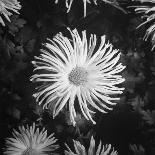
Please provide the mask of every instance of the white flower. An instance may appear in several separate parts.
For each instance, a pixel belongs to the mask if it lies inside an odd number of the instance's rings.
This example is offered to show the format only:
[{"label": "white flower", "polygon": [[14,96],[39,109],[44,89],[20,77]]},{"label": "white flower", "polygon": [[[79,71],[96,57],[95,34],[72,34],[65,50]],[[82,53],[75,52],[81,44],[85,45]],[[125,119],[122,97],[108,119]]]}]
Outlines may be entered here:
[{"label": "white flower", "polygon": [[142,14],[142,18],[146,19],[144,20],[145,21],[141,23],[138,27],[138,28],[144,25],[148,24],[151,25],[147,28],[144,38],[145,41],[148,40],[149,37],[151,37],[152,47],[152,51],[155,47],[155,22],[154,24],[155,18],[155,1],[153,0],[135,0],[133,1],[138,1],[142,4],[134,6],[130,6],[135,8],[135,12],[138,14]]},{"label": "white flower", "polygon": [[54,134],[47,136],[47,132],[44,127],[40,132],[38,127],[37,129],[34,122],[33,125],[29,127],[25,128],[24,126],[20,126],[19,129],[19,131],[14,130],[13,133],[13,138],[7,138],[6,141],[6,148],[4,152],[4,154],[9,155],[48,155],[49,153],[53,153],[54,150],[58,148],[58,145],[55,145],[56,140],[57,141],[53,136]]},{"label": "white flower", "polygon": [[[20,3],[16,0],[0,0],[0,13],[4,15],[3,16],[10,22],[10,18],[8,17],[12,15],[11,11],[12,12],[14,12],[18,14],[20,13],[17,11],[21,9],[21,7]],[[5,24],[1,16],[0,17],[0,22],[4,27],[5,25]]]},{"label": "white flower", "polygon": [[[119,6],[119,5],[117,1],[118,0],[100,0],[115,7],[119,9],[124,12],[126,12],[120,7]],[[65,0],[66,3],[67,13],[70,11],[72,4],[74,0]],[[86,15],[86,4],[89,3],[90,5],[91,1],[89,0],[83,0],[84,8],[84,18]],[[93,1],[96,6],[97,4],[97,0],[91,0]],[[56,5],[57,4],[59,0],[55,0]]]},{"label": "white flower", "polygon": [[125,79],[119,74],[125,67],[120,63],[118,63],[121,54],[118,49],[112,50],[113,46],[109,42],[105,44],[105,36],[102,36],[100,45],[96,45],[97,43],[96,35],[91,35],[88,43],[86,36],[86,31],[82,31],[82,39],[79,35],[77,30],[75,28],[72,32],[69,28],[72,37],[72,41],[65,37],[60,33],[55,36],[52,40],[45,44],[46,50],[41,49],[42,55],[34,57],[36,61],[32,61],[35,67],[34,71],[37,72],[31,77],[31,81],[37,82],[40,86],[36,87],[37,91],[34,96],[39,105],[43,104],[43,108],[49,108],[53,107],[53,117],[57,116],[62,109],[65,105],[69,105],[70,119],[74,126],[75,124],[76,111],[74,105],[76,97],[78,100],[79,106],[82,113],[87,120],[91,120],[95,125],[95,121],[92,119],[91,114],[94,113],[88,106],[93,107],[103,113],[108,113],[104,110],[112,110],[112,105],[116,104],[114,101],[121,99],[115,95],[122,94],[124,89],[115,85],[122,83]]},{"label": "white flower", "polygon": [[88,151],[86,151],[85,147],[82,145],[81,144],[79,141],[74,141],[75,154],[66,144],[68,151],[65,150],[65,155],[116,155],[118,154],[116,150],[115,152],[114,149],[113,150],[111,144],[107,145],[106,143],[105,147],[103,144],[103,147],[101,141],[99,145],[98,146],[97,150],[96,151],[95,145],[95,141],[92,135],[90,142],[90,145]]}]

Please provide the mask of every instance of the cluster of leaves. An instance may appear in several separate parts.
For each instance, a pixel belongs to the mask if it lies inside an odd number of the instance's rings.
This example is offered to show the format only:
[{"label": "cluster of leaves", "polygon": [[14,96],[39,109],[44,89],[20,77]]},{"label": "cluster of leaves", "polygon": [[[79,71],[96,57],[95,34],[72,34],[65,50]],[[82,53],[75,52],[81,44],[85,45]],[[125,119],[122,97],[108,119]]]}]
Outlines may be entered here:
[{"label": "cluster of leaves", "polygon": [[[54,1],[48,0],[46,2],[42,0],[24,0],[22,3],[22,8],[19,15],[13,15],[9,18],[11,22],[7,21],[5,23],[5,27],[1,26],[0,29],[0,81],[1,85],[0,89],[1,105],[1,128],[5,131],[0,143],[4,143],[4,139],[9,135],[12,128],[21,124],[36,121],[38,126],[46,126],[48,130],[56,133],[59,140],[61,138],[62,148],[65,140],[69,144],[73,138],[79,140],[82,144],[88,141],[93,133],[100,139],[106,143],[111,143],[120,154],[134,154],[155,155],[155,108],[154,104],[155,100],[154,94],[155,88],[155,53],[151,52],[151,45],[147,42],[142,41],[146,31],[145,27],[141,27],[141,29],[136,29],[143,21],[140,16],[136,15],[134,11],[127,7],[132,5],[132,2],[125,0],[120,3],[119,8],[121,7],[129,13],[122,12],[122,10],[112,6],[107,3],[98,3],[98,5],[91,4],[87,6],[87,16],[83,18],[83,10],[81,8],[82,2],[73,1],[71,12],[66,13],[65,1],[56,5]],[[76,28],[80,30],[86,29],[89,33],[94,33],[99,36],[106,34],[108,39],[112,42],[115,47],[120,49],[122,53],[122,61],[127,67],[123,75],[126,80],[124,83],[125,91],[120,101],[113,111],[108,114],[104,115],[98,112],[96,117],[97,125],[95,126],[88,122],[78,113],[76,120],[77,124],[76,128],[72,126],[68,118],[68,113],[62,111],[60,115],[53,121],[50,111],[41,109],[43,108],[37,104],[32,96],[34,89],[33,84],[29,82],[29,78],[32,73],[32,69],[31,60],[33,60],[34,55],[38,55],[41,47],[41,43],[45,42],[47,38],[51,38],[59,31],[66,33],[66,27]]]}]

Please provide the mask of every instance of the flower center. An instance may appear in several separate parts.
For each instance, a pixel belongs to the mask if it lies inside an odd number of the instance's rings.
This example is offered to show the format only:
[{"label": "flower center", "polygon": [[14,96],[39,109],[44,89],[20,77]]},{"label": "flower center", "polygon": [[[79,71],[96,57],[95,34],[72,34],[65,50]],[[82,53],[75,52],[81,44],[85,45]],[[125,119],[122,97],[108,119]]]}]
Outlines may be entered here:
[{"label": "flower center", "polygon": [[77,67],[75,68],[69,73],[68,78],[70,82],[71,83],[77,86],[85,84],[87,82],[87,78],[88,72],[83,68],[81,67]]}]

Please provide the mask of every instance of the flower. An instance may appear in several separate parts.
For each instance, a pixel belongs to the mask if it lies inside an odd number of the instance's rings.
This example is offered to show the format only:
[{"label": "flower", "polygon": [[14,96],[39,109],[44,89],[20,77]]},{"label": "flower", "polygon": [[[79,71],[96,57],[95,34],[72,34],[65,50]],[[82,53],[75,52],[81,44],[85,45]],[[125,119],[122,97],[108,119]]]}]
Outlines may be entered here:
[{"label": "flower", "polygon": [[[3,16],[10,22],[10,18],[8,17],[12,15],[13,14],[9,11],[11,10],[11,11],[16,13],[19,14],[18,10],[22,9],[21,8],[21,7],[20,3],[16,0],[0,0],[0,13],[4,15]],[[1,16],[0,17],[0,22],[4,27],[5,25],[5,24]]]},{"label": "flower", "polygon": [[101,42],[98,48],[97,43],[96,35],[91,34],[91,36],[88,43],[86,36],[86,31],[82,31],[82,39],[75,28],[72,32],[69,28],[72,37],[72,41],[60,33],[55,36],[53,40],[47,39],[50,41],[44,45],[47,50],[42,49],[40,56],[36,56],[34,61],[32,62],[35,67],[34,72],[37,72],[29,79],[39,84],[38,88],[36,86],[37,91],[34,96],[39,105],[43,104],[43,108],[50,109],[53,107],[53,117],[57,116],[64,106],[68,104],[69,106],[70,119],[74,126],[75,122],[76,112],[74,104],[77,97],[79,103],[79,107],[82,113],[87,120],[91,120],[95,125],[95,122],[90,115],[94,113],[89,107],[93,107],[103,113],[108,113],[104,110],[112,110],[112,107],[108,107],[116,104],[114,101],[121,99],[115,95],[122,94],[124,89],[125,88],[120,88],[116,85],[121,83],[125,80],[119,73],[124,70],[125,66],[118,62],[120,58],[121,53],[117,50],[112,50],[113,46],[108,42],[106,45],[105,40],[105,36],[101,36]]},{"label": "flower", "polygon": [[135,12],[138,14],[145,14],[141,16],[143,17],[141,18],[145,18],[146,20],[140,24],[137,28],[138,28],[146,24],[150,23],[150,25],[147,29],[144,37],[144,40],[147,41],[149,37],[151,37],[152,47],[152,51],[155,47],[155,23],[153,22],[155,19],[155,1],[151,0],[135,0],[136,2],[138,1],[142,4],[140,5],[134,6],[130,6],[135,8]]},{"label": "flower", "polygon": [[4,154],[9,155],[48,155],[48,154],[53,152],[54,150],[58,148],[58,145],[55,145],[56,140],[57,141],[53,136],[54,134],[47,136],[47,129],[46,131],[44,127],[40,132],[38,127],[37,129],[35,123],[33,123],[33,125],[29,127],[28,125],[26,129],[24,126],[20,126],[19,129],[19,131],[14,130],[13,133],[13,138],[7,138],[6,141],[6,148],[4,152]]},{"label": "flower", "polygon": [[95,148],[95,141],[92,135],[90,142],[90,145],[88,151],[86,151],[85,147],[82,145],[81,144],[79,141],[73,141],[74,143],[75,153],[69,148],[67,144],[66,145],[66,146],[68,150],[69,151],[65,150],[65,155],[117,155],[117,151],[114,151],[114,148],[113,150],[111,144],[107,145],[107,143],[104,147],[104,145],[102,146],[101,140],[99,145],[96,151]]},{"label": "flower", "polygon": [[[118,9],[119,9],[125,13],[127,12],[123,11],[125,10],[121,8],[118,3],[117,0],[102,0],[102,1],[115,7]],[[68,0],[70,1],[66,0],[66,2],[67,14],[70,10],[73,2],[73,0]],[[84,6],[84,18],[86,15],[86,4],[89,3],[90,5],[91,1],[89,0],[83,0]],[[97,5],[97,0],[93,0],[94,4]],[[55,0],[56,5],[57,4],[59,0]]]}]

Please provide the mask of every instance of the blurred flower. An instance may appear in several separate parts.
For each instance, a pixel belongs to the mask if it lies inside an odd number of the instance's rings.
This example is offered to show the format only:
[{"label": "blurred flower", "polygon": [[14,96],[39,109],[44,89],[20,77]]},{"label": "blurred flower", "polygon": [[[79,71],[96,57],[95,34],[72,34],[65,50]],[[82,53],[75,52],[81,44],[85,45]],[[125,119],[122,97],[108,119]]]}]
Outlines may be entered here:
[{"label": "blurred flower", "polygon": [[101,141],[96,151],[95,146],[95,141],[92,135],[90,142],[90,145],[88,151],[86,151],[85,147],[82,145],[81,144],[79,141],[74,141],[75,154],[68,146],[67,144],[66,146],[68,150],[67,152],[65,149],[65,155],[116,155],[118,154],[116,150],[115,152],[114,149],[113,150],[111,144],[107,145],[106,143],[105,147],[103,144],[103,147]]},{"label": "blurred flower", "polygon": [[[21,9],[21,7],[20,3],[16,0],[0,0],[0,13],[4,15],[3,16],[10,22],[10,18],[8,17],[12,15],[11,11],[12,12],[14,12],[18,14],[20,13],[17,11]],[[5,25],[5,24],[1,16],[0,17],[0,22],[4,27]]]},{"label": "blurred flower", "polygon": [[40,132],[38,127],[37,129],[35,123],[33,123],[33,125],[29,127],[25,128],[24,126],[20,126],[19,129],[19,131],[14,130],[13,133],[13,138],[7,138],[6,141],[6,148],[4,152],[4,154],[9,155],[48,155],[48,154],[53,152],[54,150],[58,148],[58,145],[55,145],[56,140],[57,141],[53,136],[54,134],[49,135],[51,136],[47,136],[47,132],[44,127]]},{"label": "blurred flower", "polygon": [[[117,0],[100,0],[115,7],[123,11],[124,12],[125,12],[121,7],[120,8],[118,3]],[[70,10],[73,2],[73,0],[66,0],[66,2],[67,14]],[[91,1],[89,0],[83,0],[84,6],[84,18],[86,15],[86,4],[89,3],[90,5]],[[97,5],[97,0],[93,0],[94,4]],[[57,4],[59,0],[55,0],[56,5]]]},{"label": "blurred flower", "polygon": [[[94,113],[88,106],[90,105],[103,113],[107,113],[104,109],[112,110],[112,108],[107,105],[116,105],[115,101],[121,99],[115,95],[122,94],[124,89],[116,86],[126,80],[119,74],[125,67],[120,63],[118,63],[121,53],[117,50],[112,50],[113,46],[108,42],[106,45],[105,40],[105,36],[102,36],[100,45],[96,47],[97,40],[95,35],[91,35],[88,43],[86,36],[86,31],[82,31],[82,39],[79,35],[77,30],[75,28],[72,32],[69,28],[72,37],[72,41],[60,33],[55,36],[50,42],[45,44],[46,50],[41,50],[42,54],[34,58],[37,60],[32,62],[35,67],[34,71],[38,72],[31,77],[31,81],[37,82],[40,86],[36,87],[37,91],[34,96],[39,104],[43,104],[43,108],[53,109],[53,117],[57,116],[64,106],[69,102],[70,119],[74,126],[75,124],[76,113],[74,105],[76,97],[77,97],[79,103],[80,109],[87,120],[91,120],[95,125],[95,122],[90,115]],[[98,105],[95,103],[98,102]]]},{"label": "blurred flower", "polygon": [[134,1],[142,3],[140,5],[134,6],[130,6],[135,8],[135,12],[138,14],[143,14],[142,17],[143,18],[147,19],[146,20],[138,26],[138,28],[148,23],[150,24],[149,28],[147,28],[144,38],[145,41],[148,40],[149,37],[151,37],[152,47],[152,51],[155,47],[155,22],[154,24],[155,18],[155,1],[153,0],[134,0]]},{"label": "blurred flower", "polygon": [[145,150],[142,145],[137,146],[137,145],[134,144],[129,146],[132,151],[134,154],[135,155],[145,155]]}]

